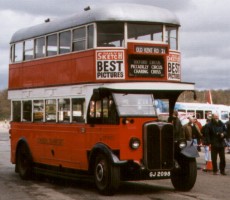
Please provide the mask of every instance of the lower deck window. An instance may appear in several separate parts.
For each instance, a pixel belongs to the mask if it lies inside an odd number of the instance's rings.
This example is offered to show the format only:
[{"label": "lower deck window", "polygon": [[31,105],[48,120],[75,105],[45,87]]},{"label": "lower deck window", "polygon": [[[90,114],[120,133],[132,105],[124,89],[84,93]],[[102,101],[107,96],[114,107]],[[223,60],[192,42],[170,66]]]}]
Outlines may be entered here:
[{"label": "lower deck window", "polygon": [[20,122],[21,120],[21,101],[13,101],[12,104],[12,120],[16,122]]},{"label": "lower deck window", "polygon": [[69,98],[61,98],[59,99],[34,100],[16,101],[12,101],[12,121],[17,122],[57,122],[64,123],[62,122],[68,123],[72,122],[73,123],[84,123],[85,121],[85,99],[81,98],[75,98],[71,99]]},{"label": "lower deck window", "polygon": [[56,99],[49,99],[51,100],[46,100],[45,103],[45,121],[50,122],[55,122],[56,120]]},{"label": "lower deck window", "polygon": [[36,122],[42,122],[44,119],[44,101],[42,100],[34,100],[33,103],[33,121]]},{"label": "lower deck window", "polygon": [[83,99],[72,99],[72,122],[85,122],[84,116],[85,110],[85,100]]},{"label": "lower deck window", "polygon": [[23,121],[32,121],[32,101],[23,101],[23,118],[22,116]]},{"label": "lower deck window", "polygon": [[70,99],[59,99],[58,102],[58,121],[61,122],[70,122]]}]

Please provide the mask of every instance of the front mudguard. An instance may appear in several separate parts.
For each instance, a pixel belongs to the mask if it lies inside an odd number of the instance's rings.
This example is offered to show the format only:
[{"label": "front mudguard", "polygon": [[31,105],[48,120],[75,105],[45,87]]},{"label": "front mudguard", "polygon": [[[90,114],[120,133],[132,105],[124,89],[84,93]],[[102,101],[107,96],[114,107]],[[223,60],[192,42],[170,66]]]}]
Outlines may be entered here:
[{"label": "front mudguard", "polygon": [[186,147],[180,150],[180,154],[184,155],[186,157],[191,158],[195,158],[199,157],[199,154],[196,146],[194,146],[192,141],[187,141],[187,143]]},{"label": "front mudguard", "polygon": [[92,173],[94,168],[95,162],[98,155],[101,154],[105,155],[107,159],[108,159],[111,164],[116,165],[123,165],[127,163],[127,160],[121,161],[117,155],[106,145],[102,143],[97,143],[88,153],[88,157],[89,167],[88,169],[90,173]]}]

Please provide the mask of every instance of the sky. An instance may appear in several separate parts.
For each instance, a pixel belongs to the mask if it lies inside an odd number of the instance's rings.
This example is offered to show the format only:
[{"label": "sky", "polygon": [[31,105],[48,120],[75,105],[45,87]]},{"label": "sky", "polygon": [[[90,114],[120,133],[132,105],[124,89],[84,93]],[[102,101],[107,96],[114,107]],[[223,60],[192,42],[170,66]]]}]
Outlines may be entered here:
[{"label": "sky", "polygon": [[[197,90],[215,89],[230,89],[230,11],[229,13],[230,4],[230,0],[142,0],[116,0],[116,2],[134,3],[138,3],[157,6],[171,10],[179,18],[181,26],[180,31],[180,49],[182,56],[182,82],[194,82]],[[44,1],[38,0],[0,0],[0,23],[1,27],[0,36],[0,90],[7,89],[8,85],[9,45],[10,40],[14,32],[22,28],[43,23],[45,19],[50,18],[51,20],[71,15],[83,10],[86,6],[103,6],[103,4],[114,2],[110,0],[48,0]]]}]

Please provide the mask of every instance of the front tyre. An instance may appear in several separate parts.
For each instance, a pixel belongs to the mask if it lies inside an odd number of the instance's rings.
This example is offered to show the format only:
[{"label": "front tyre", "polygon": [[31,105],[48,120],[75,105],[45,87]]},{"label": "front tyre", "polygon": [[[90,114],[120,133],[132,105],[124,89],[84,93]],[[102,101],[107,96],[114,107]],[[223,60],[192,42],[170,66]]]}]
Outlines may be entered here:
[{"label": "front tyre", "polygon": [[192,189],[196,181],[197,173],[197,166],[196,159],[194,158],[189,158],[183,157],[179,159],[178,162],[180,166],[178,169],[174,169],[172,172],[171,179],[171,181],[173,185],[176,190],[184,191],[188,191]]},{"label": "front tyre", "polygon": [[21,144],[17,151],[16,166],[18,172],[20,176],[23,180],[31,179],[32,178],[33,164],[31,156],[29,149],[26,144]]},{"label": "front tyre", "polygon": [[96,159],[94,171],[94,177],[96,186],[100,193],[101,193],[105,195],[113,195],[118,188],[119,188],[120,182],[120,167],[118,166],[116,166],[110,162],[106,156],[102,154],[99,154]]}]

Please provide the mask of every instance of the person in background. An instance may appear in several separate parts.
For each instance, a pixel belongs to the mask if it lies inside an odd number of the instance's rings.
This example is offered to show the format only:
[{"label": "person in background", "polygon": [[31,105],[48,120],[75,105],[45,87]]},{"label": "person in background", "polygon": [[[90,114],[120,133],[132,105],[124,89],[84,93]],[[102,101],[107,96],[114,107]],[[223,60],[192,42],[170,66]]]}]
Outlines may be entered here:
[{"label": "person in background", "polygon": [[205,130],[205,138],[207,142],[208,145],[211,144],[211,155],[213,170],[213,174],[216,175],[218,174],[217,161],[217,156],[219,155],[220,160],[219,165],[219,167],[221,175],[226,175],[225,170],[226,165],[225,152],[225,145],[224,138],[228,137],[227,136],[226,128],[225,124],[221,121],[220,122],[218,114],[213,113],[212,116],[211,122],[209,122],[206,129]]},{"label": "person in background", "polygon": [[230,154],[230,117],[229,115],[229,120],[225,123],[227,131],[227,135],[226,139],[228,143],[227,150],[228,148],[228,152],[226,153]]},{"label": "person in background", "polygon": [[174,134],[174,138],[179,139],[182,137],[181,133],[182,129],[182,125],[180,119],[178,117],[178,112],[179,111],[175,110],[174,109],[173,114],[172,116],[168,118],[168,122],[173,124]]},{"label": "person in background", "polygon": [[202,124],[197,120],[198,119],[194,117],[194,123],[198,129],[198,134],[195,136],[198,138],[194,138],[197,140],[197,149],[200,153],[201,150],[201,147],[202,143],[201,145],[202,132],[201,134]]},{"label": "person in background", "polygon": [[209,150],[209,146],[207,140],[206,142],[206,138],[207,138],[205,134],[206,134],[206,130],[208,125],[209,122],[210,124],[211,118],[207,118],[206,120],[206,124],[202,127],[201,132],[203,135],[203,140],[202,142],[204,146],[204,153],[205,163],[206,165],[208,161],[211,160],[210,157]]},{"label": "person in background", "polygon": [[199,127],[195,124],[194,123],[194,118],[191,116],[188,117],[189,122],[182,127],[182,133],[185,139],[189,141],[193,141],[193,144],[196,145],[197,145],[197,138],[202,136],[201,131],[200,133]]}]

